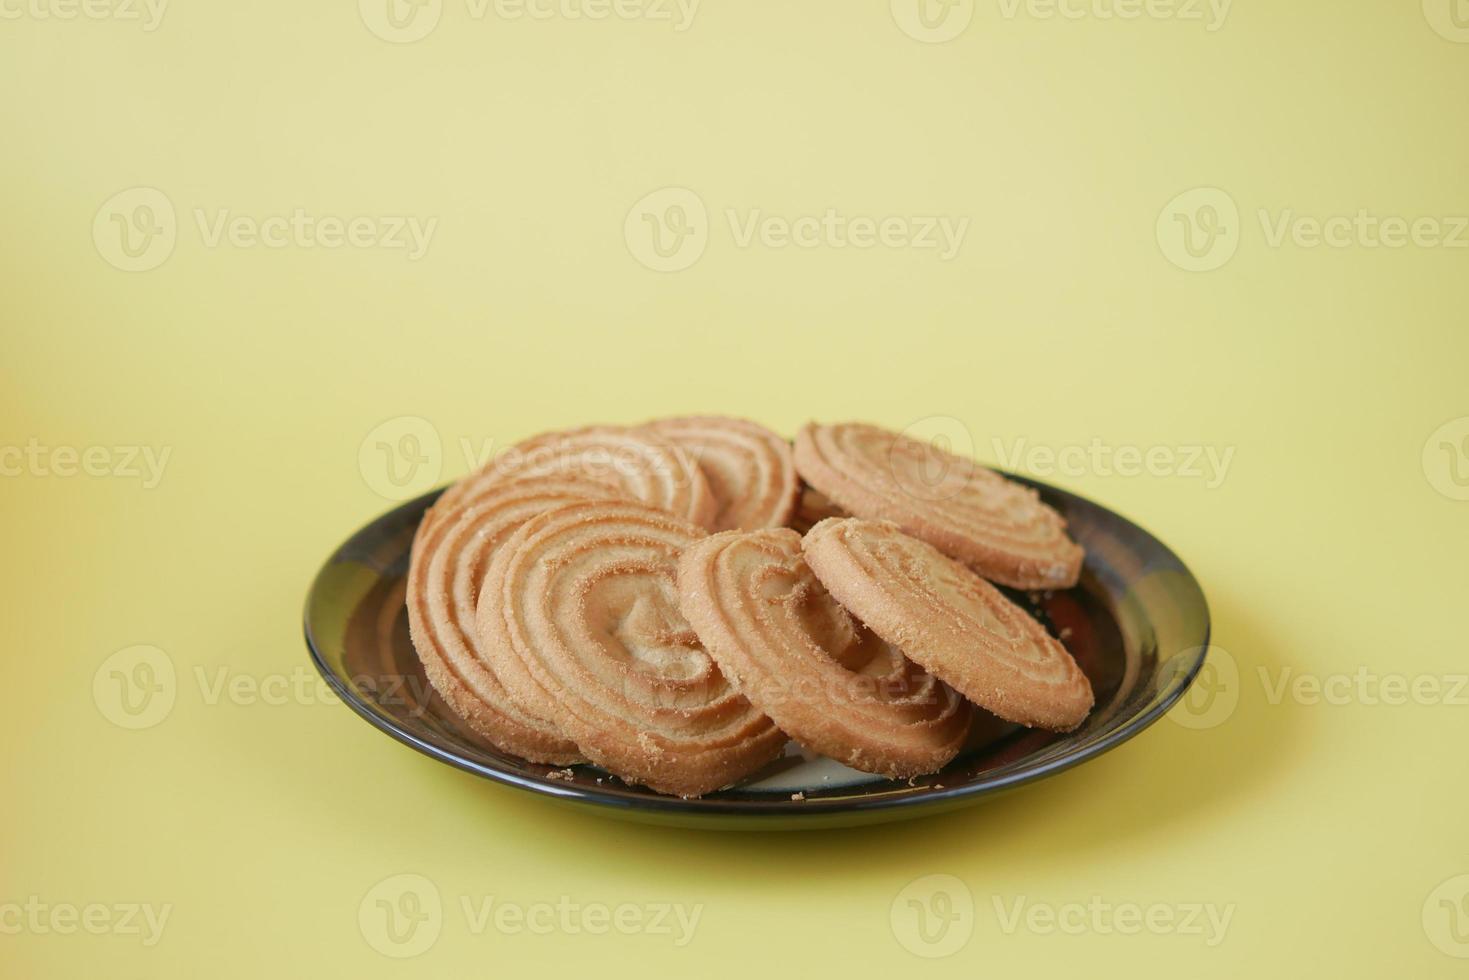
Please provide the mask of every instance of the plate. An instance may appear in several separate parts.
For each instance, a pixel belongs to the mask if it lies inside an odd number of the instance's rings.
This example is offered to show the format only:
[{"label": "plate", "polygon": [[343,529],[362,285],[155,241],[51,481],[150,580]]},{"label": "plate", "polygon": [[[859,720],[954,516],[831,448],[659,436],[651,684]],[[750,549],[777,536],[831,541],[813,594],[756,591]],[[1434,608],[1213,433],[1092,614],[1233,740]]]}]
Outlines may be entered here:
[{"label": "plate", "polygon": [[1081,728],[1065,735],[1025,729],[988,718],[978,725],[968,747],[940,773],[904,782],[858,772],[789,744],[784,755],[737,786],[694,800],[675,799],[624,782],[589,764],[560,770],[505,754],[467,729],[431,688],[410,642],[404,597],[412,536],[423,514],[442,491],[434,491],[382,515],[352,535],[325,563],[310,589],[305,610],[305,636],[314,664],[342,700],[371,724],[423,754],[484,778],[604,815],[677,826],[751,830],[816,828],[880,822],[945,812],[1066,770],[1123,743],[1161,717],[1185,692],[1204,664],[1210,634],[1206,599],[1194,576],[1164,544],[1135,524],[1089,500],[1045,484],[1011,475],[1039,491],[1045,501],[1062,513],[1087,554],[1081,580],[1075,589],[1037,595],[1010,594],[1062,639],[1094,686],[1096,707]]}]

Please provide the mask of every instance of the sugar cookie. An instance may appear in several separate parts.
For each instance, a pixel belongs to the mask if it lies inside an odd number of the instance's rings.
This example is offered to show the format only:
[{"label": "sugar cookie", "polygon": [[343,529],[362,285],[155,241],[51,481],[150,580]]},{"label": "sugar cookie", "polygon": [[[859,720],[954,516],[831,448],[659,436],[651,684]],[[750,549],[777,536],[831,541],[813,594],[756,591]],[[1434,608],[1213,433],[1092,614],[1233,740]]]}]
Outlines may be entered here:
[{"label": "sugar cookie", "polygon": [[545,714],[524,710],[508,695],[502,678],[507,670],[519,668],[519,660],[508,660],[482,642],[476,623],[477,600],[489,561],[506,538],[527,520],[551,508],[579,500],[613,496],[611,489],[586,481],[560,481],[550,478],[520,482],[507,481],[482,487],[475,493],[463,495],[459,504],[439,510],[436,522],[421,524],[414,541],[407,584],[407,601],[411,638],[431,684],[468,726],[503,750],[533,761],[561,765],[582,761],[580,752]]},{"label": "sugar cookie", "polygon": [[521,659],[526,671],[505,677],[512,695],[529,707],[545,708],[588,758],[629,781],[679,796],[694,797],[732,784],[774,758],[783,749],[785,734],[735,690],[703,647],[677,608],[676,562],[679,552],[705,535],[698,527],[641,506],[614,502],[568,504],[524,523],[496,554],[482,586],[476,617],[483,639]]},{"label": "sugar cookie", "polygon": [[1069,653],[1033,619],[982,578],[928,544],[905,534],[892,524],[850,519],[828,519],[815,526],[803,540],[803,550],[810,568],[836,599],[874,632],[975,703],[1004,719],[1033,727],[1070,731],[1082,723],[1093,705],[1092,687]]},{"label": "sugar cookie", "polygon": [[803,746],[860,770],[902,779],[939,770],[960,750],[971,721],[971,706],[956,693],[851,618],[813,575],[802,556],[800,535],[787,528],[717,534],[686,548],[677,565],[681,610],[708,651],[745,696]]},{"label": "sugar cookie", "polygon": [[646,430],[610,426],[599,426],[545,433],[517,444],[444,492],[435,509],[451,507],[486,486],[501,481],[547,478],[584,480],[605,485],[626,498],[663,511],[707,529],[713,521],[717,505],[701,470],[687,452]]},{"label": "sugar cookie", "polygon": [[682,449],[696,460],[718,505],[710,530],[745,530],[782,526],[790,520],[795,506],[798,485],[790,443],[772,431],[746,420],[713,416],[668,418],[649,423],[645,428]]},{"label": "sugar cookie", "polygon": [[1032,489],[1012,481],[970,459],[950,454],[936,447],[874,426],[857,423],[822,425],[812,423],[799,431],[795,446],[796,464],[802,478],[850,513],[860,518],[887,520],[963,562],[988,579],[1014,588],[1069,588],[1077,583],[1084,553],[1066,534],[1064,520]]}]

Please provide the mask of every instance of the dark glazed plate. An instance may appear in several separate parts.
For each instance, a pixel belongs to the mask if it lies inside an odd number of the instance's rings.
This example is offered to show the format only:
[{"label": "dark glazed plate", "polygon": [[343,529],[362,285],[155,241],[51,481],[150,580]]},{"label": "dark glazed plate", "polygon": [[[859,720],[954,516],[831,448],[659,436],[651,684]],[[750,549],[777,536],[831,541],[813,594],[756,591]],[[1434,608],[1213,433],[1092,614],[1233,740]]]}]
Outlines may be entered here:
[{"label": "dark glazed plate", "polygon": [[1158,719],[1183,695],[1203,665],[1209,637],[1209,615],[1204,595],[1192,574],[1168,548],[1135,524],[1088,500],[1034,481],[1020,480],[1037,488],[1046,502],[1059,510],[1088,554],[1078,588],[1035,597],[1013,595],[1064,640],[1095,688],[1097,707],[1078,731],[1058,735],[998,723],[978,724],[969,748],[939,774],[899,783],[859,772],[788,746],[785,756],[737,786],[696,800],[680,800],[627,784],[589,765],[559,770],[503,754],[468,731],[429,686],[409,640],[404,592],[412,535],[437,491],[407,503],[367,524],[337,549],[317,575],[305,605],[305,636],[315,665],[344,701],[373,725],[428,756],[489,779],[607,815],[651,823],[723,829],[800,829],[872,823],[939,813],[1061,771],[1119,745]]}]

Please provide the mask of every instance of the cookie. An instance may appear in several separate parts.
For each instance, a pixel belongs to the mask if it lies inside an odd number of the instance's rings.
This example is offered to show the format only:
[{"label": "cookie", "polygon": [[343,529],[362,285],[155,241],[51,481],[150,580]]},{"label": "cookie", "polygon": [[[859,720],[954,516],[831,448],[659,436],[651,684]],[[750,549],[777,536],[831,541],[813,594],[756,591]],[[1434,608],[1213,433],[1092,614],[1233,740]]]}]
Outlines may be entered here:
[{"label": "cookie", "polygon": [[786,736],[730,684],[677,609],[677,554],[705,536],[696,526],[641,506],[617,502],[567,504],[528,521],[500,548],[487,572],[477,607],[477,622],[485,642],[520,660],[526,670],[504,676],[511,694],[530,710],[545,710],[592,761],[627,780],[678,796],[693,797],[730,785],[769,762],[781,751]]},{"label": "cookie", "polygon": [[891,524],[852,519],[827,519],[812,529],[802,541],[805,558],[818,579],[843,606],[881,637],[970,700],[1003,719],[1032,727],[1068,732],[1083,723],[1093,704],[1092,687],[1069,653],[1032,618],[982,578],[927,543],[907,535]]},{"label": "cookie", "polygon": [[938,771],[958,753],[970,725],[972,707],[952,690],[852,619],[814,576],[802,556],[801,536],[788,528],[716,534],[685,549],[678,562],[679,607],[704,646],[741,692],[792,738],[807,748],[862,771],[904,778]]},{"label": "cookie", "polygon": [[548,479],[587,481],[603,485],[627,499],[658,509],[707,529],[713,522],[717,505],[701,469],[688,452],[646,430],[612,426],[597,426],[546,433],[518,443],[445,491],[426,519],[431,524],[438,509],[452,506],[486,486],[507,480]]},{"label": "cookie", "polygon": [[1042,502],[1035,490],[1012,481],[970,459],[950,454],[935,446],[878,427],[857,423],[822,425],[812,423],[800,430],[795,443],[795,462],[802,478],[851,514],[861,518],[890,521],[997,583],[1023,589],[1069,588],[1078,582],[1084,551],[1067,536],[1064,518]]},{"label": "cookie", "polygon": [[431,684],[470,728],[503,751],[537,762],[563,766],[583,760],[575,744],[543,712],[527,711],[507,693],[503,679],[507,670],[519,669],[519,660],[506,659],[484,643],[475,622],[478,597],[488,564],[500,546],[522,523],[547,510],[573,501],[613,497],[613,491],[590,481],[560,481],[548,478],[518,482],[506,481],[481,487],[447,508],[439,507],[436,521],[422,523],[413,543],[406,593],[411,638]]},{"label": "cookie", "polygon": [[667,418],[646,424],[645,428],[682,449],[698,462],[718,506],[710,531],[743,530],[784,526],[790,519],[795,507],[798,483],[790,443],[772,431],[746,420],[713,416]]}]

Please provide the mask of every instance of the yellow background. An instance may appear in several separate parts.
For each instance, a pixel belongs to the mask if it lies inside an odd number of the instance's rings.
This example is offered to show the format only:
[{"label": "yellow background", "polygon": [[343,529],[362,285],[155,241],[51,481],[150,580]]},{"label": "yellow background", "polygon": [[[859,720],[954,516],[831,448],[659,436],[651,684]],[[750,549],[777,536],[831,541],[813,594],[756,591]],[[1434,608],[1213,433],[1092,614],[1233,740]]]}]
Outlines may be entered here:
[{"label": "yellow background", "polygon": [[[1469,48],[1436,30],[1416,1],[1386,4],[1236,2],[1219,30],[1181,19],[1067,19],[981,1],[967,29],[944,44],[921,43],[901,31],[885,0],[705,1],[687,32],[653,20],[475,19],[453,0],[430,36],[402,45],[375,37],[352,2],[175,3],[154,32],[128,21],[43,19],[11,0],[0,23],[3,445],[172,447],[163,480],[44,475],[35,468],[0,480],[7,681],[0,902],[173,904],[161,942],[120,935],[0,934],[0,972],[15,977],[691,975],[812,975],[837,963],[851,976],[1099,975],[1457,977],[1466,965],[1435,946],[1422,915],[1435,887],[1469,871],[1464,705],[1272,702],[1259,675],[1462,675],[1469,505],[1436,490],[1431,433],[1468,413],[1465,249],[1270,246],[1256,214],[1438,216],[1469,214],[1469,131],[1463,124]],[[695,411],[748,415],[790,434],[804,419],[961,420],[988,461],[999,444],[1234,447],[1225,480],[1088,473],[1050,477],[1142,521],[1188,560],[1210,595],[1218,642],[1239,665],[1238,706],[1221,724],[1196,730],[1166,720],[1114,754],[996,802],[931,820],[844,832],[759,836],[651,829],[583,815],[474,779],[396,745],[337,704],[208,702],[195,676],[293,677],[308,667],[298,625],[306,584],[338,540],[389,505],[359,462],[360,444],[385,419],[420,416],[440,435],[443,480],[465,469],[459,439],[507,444],[545,428]],[[780,215],[967,215],[970,231],[952,262],[923,250],[738,247],[724,209]],[[697,936],[680,950],[664,936],[471,935],[457,899],[491,895],[506,902],[703,903]],[[430,252],[205,247],[193,211],[266,216],[300,208],[317,215],[438,217]],[[1235,904],[1227,936],[1005,933],[993,897],[1006,903]],[[358,904],[377,882],[402,872],[428,876],[446,902],[442,935],[415,960],[382,957],[358,930]],[[708,250],[685,272],[650,272],[624,241],[624,217],[642,196],[669,185],[693,189],[708,207]],[[104,201],[134,186],[159,188],[178,210],[178,247],[158,269],[130,274],[108,264],[91,230]],[[92,696],[93,675],[114,650],[156,645],[178,668],[177,705],[156,727],[131,732],[111,724]],[[903,886],[927,874],[955,875],[974,896],[973,939],[948,959],[918,958],[895,938],[889,911]],[[1239,207],[1238,254],[1214,272],[1185,272],[1167,259],[1154,227],[1171,198],[1199,185],[1222,189]]]}]

